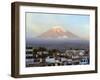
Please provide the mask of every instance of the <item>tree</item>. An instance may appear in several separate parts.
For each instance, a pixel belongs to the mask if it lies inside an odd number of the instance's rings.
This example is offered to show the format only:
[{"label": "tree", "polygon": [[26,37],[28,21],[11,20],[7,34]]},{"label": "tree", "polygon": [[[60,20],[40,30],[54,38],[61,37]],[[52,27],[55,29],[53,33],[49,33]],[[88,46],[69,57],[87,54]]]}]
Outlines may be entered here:
[{"label": "tree", "polygon": [[53,56],[57,56],[57,53],[60,51],[56,49],[52,49],[52,54]]}]

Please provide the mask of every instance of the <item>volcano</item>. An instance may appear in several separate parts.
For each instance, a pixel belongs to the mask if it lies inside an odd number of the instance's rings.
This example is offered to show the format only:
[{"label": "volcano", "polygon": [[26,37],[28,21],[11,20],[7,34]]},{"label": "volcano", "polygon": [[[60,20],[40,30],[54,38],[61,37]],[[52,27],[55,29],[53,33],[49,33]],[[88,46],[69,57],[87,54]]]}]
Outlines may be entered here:
[{"label": "volcano", "polygon": [[39,38],[43,38],[56,39],[54,38],[59,39],[70,39],[75,38],[73,39],[78,38],[80,38],[78,36],[69,31],[65,31],[62,27],[54,27],[52,28],[38,36]]}]

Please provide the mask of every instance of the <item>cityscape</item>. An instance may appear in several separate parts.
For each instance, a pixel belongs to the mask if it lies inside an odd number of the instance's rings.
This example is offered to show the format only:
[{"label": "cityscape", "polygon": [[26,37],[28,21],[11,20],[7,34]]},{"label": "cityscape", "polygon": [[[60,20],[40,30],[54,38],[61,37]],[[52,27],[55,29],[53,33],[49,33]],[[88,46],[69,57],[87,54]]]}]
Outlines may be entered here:
[{"label": "cityscape", "polygon": [[90,25],[90,16],[88,15],[84,15],[68,14],[64,14],[56,13],[58,14],[52,13],[40,13],[34,12],[32,13],[28,12],[26,13],[25,14],[26,23],[25,32],[25,45],[26,43],[25,52],[25,59],[26,67],[37,67],[54,66],[60,66],[77,65],[89,65],[90,63],[90,35],[89,37],[90,33],[89,27]]},{"label": "cityscape", "polygon": [[77,50],[79,49],[68,49],[70,50],[66,49],[65,49],[62,51],[55,49],[49,50],[43,47],[36,48],[32,47],[27,47],[26,50],[26,67],[34,67],[49,66],[58,66],[73,65],[88,65],[89,63],[89,50],[87,49]]}]

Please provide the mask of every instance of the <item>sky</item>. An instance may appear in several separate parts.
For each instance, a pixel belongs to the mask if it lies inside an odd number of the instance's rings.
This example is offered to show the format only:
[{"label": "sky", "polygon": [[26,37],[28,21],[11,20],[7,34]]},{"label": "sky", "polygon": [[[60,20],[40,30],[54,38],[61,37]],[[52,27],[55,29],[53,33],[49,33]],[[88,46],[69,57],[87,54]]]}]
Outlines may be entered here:
[{"label": "sky", "polygon": [[56,26],[58,26],[62,27],[65,31],[69,31],[75,34],[80,37],[84,38],[88,38],[89,36],[89,27],[90,19],[89,17],[91,16],[87,15],[84,15],[80,14],[82,15],[72,14],[58,14],[60,13],[55,14],[51,13],[53,14],[49,13],[33,13],[27,12],[25,13],[26,27],[26,37],[35,37],[43,33],[44,32],[45,32],[50,29]]}]

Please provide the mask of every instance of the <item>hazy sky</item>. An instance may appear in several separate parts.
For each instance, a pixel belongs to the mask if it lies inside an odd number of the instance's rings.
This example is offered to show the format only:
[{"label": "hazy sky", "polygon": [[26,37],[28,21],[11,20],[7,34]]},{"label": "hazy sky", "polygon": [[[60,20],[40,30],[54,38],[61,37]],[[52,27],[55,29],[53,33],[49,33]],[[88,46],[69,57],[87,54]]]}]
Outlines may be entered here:
[{"label": "hazy sky", "polygon": [[81,37],[88,38],[89,36],[89,20],[90,22],[89,17],[89,15],[78,15],[72,14],[74,15],[66,14],[55,14],[39,13],[27,13],[25,14],[26,18],[25,16],[26,20],[26,37],[33,37],[37,36],[46,31],[55,26],[61,26],[66,32],[67,30]]}]

